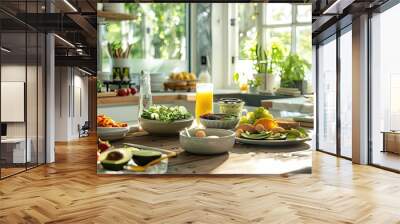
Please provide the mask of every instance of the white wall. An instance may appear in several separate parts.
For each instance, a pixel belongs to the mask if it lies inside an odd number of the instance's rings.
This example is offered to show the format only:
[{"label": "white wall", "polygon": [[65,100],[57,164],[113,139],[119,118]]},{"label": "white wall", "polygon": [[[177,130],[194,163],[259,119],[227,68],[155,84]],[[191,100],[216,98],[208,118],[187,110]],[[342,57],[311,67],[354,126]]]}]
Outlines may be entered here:
[{"label": "white wall", "polygon": [[55,87],[56,85],[55,98],[55,123],[56,127],[55,138],[56,141],[70,141],[79,137],[78,128],[78,124],[83,125],[85,121],[88,121],[88,78],[81,72],[75,68],[67,67],[56,67],[56,80]]}]

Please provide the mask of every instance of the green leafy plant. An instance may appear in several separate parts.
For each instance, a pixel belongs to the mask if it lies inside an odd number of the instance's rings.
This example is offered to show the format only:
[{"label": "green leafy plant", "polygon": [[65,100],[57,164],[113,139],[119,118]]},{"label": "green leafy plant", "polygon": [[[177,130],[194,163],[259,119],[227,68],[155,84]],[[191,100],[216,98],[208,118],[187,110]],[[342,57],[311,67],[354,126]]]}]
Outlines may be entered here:
[{"label": "green leafy plant", "polygon": [[284,57],[284,51],[282,47],[277,43],[273,43],[271,47],[271,49],[267,50],[262,49],[262,47],[257,43],[254,47],[250,48],[250,57],[254,64],[254,68],[257,73],[263,73],[272,74],[276,73],[279,68],[279,64],[280,64]]},{"label": "green leafy plant", "polygon": [[281,80],[281,86],[284,87],[296,87],[296,83],[304,80],[306,70],[310,69],[311,65],[305,60],[295,53],[291,53],[280,63],[281,73],[280,72]]},{"label": "green leafy plant", "polygon": [[122,41],[116,41],[108,44],[108,48],[109,52],[113,58],[127,58],[129,57],[129,53],[132,46],[130,43],[126,49],[123,49],[121,42]]},{"label": "green leafy plant", "polygon": [[248,80],[247,82],[250,87],[256,88],[260,86],[261,86],[261,79],[260,77],[256,77],[256,78]]},{"label": "green leafy plant", "polygon": [[96,83],[97,91],[97,92],[101,92],[102,87],[103,85],[101,81],[99,80],[98,79]]}]

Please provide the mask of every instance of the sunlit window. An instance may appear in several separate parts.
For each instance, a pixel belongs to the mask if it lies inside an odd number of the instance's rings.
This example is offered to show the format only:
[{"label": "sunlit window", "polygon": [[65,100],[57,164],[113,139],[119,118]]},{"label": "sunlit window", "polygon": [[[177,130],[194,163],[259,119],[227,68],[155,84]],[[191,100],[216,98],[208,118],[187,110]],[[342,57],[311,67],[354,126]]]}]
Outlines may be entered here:
[{"label": "sunlit window", "polygon": [[[312,48],[311,39],[311,4],[286,4],[282,3],[250,4],[239,4],[238,9],[239,31],[239,60],[251,60],[250,49],[258,43],[268,50],[273,44],[277,44],[283,48],[286,55],[290,52],[295,52],[310,63],[311,63]],[[261,27],[256,26],[261,18]]]}]

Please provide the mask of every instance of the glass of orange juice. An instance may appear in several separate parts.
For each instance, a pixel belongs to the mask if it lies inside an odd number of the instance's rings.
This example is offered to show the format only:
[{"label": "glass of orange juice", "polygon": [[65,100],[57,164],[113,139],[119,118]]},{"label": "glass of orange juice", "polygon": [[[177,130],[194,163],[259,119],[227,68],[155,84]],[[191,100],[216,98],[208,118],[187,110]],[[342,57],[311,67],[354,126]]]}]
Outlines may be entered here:
[{"label": "glass of orange juice", "polygon": [[199,124],[199,117],[202,115],[213,112],[213,84],[211,83],[198,83],[196,86],[196,104],[195,108],[196,118],[197,124]]}]

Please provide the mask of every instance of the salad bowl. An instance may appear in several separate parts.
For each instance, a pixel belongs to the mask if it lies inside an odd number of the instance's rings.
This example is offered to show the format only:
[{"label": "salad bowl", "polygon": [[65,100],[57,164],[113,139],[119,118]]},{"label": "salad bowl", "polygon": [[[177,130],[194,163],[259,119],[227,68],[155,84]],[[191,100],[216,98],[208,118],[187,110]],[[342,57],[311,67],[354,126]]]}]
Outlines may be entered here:
[{"label": "salad bowl", "polygon": [[172,106],[158,105],[154,105],[149,108],[144,110],[139,119],[139,122],[142,129],[151,134],[162,135],[167,135],[178,134],[182,129],[190,127],[193,123],[193,116],[189,113],[185,107],[181,106]]},{"label": "salad bowl", "polygon": [[142,118],[139,118],[139,122],[142,129],[151,134],[162,135],[168,135],[177,134],[182,130],[186,128],[189,128],[192,124],[194,120],[192,116],[191,118],[169,122],[162,121],[158,120],[154,120]]}]

